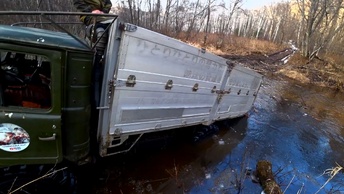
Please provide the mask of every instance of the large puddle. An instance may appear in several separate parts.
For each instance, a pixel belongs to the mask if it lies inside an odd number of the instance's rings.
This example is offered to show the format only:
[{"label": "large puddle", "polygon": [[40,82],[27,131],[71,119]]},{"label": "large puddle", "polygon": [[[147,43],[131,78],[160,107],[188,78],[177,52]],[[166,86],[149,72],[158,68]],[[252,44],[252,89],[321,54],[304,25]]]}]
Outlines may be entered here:
[{"label": "large puddle", "polygon": [[[285,193],[344,193],[344,173],[339,173],[325,185],[331,174],[324,174],[326,170],[336,167],[336,163],[344,166],[344,107],[343,94],[320,88],[298,85],[291,82],[281,81],[273,81],[265,79],[253,108],[247,117],[217,123],[209,128],[198,126],[199,129],[191,128],[177,129],[173,138],[154,138],[140,144],[140,149],[136,149],[127,154],[104,159],[97,168],[92,168],[95,174],[88,178],[93,193],[260,193],[262,190],[259,184],[253,183],[248,172],[254,171],[258,160],[269,160],[272,164],[276,179]],[[209,132],[209,134],[194,143],[196,134],[203,134]],[[190,134],[193,130],[198,132]]]}]

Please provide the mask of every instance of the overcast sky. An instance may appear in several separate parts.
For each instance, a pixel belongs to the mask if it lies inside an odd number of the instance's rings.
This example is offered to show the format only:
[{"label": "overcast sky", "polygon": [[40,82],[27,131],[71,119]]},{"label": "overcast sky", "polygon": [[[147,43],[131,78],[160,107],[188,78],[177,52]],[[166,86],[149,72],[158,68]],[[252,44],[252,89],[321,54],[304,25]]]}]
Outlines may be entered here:
[{"label": "overcast sky", "polygon": [[275,4],[277,2],[282,2],[282,0],[244,0],[243,3],[243,8],[246,9],[255,9],[260,8],[264,6],[268,6],[272,4]]}]

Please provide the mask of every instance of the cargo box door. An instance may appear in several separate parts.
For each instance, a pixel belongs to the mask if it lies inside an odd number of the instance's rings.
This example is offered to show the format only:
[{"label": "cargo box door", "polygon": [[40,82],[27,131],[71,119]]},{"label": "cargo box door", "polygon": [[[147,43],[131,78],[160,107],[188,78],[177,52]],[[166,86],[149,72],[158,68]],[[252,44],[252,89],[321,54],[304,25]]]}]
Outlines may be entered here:
[{"label": "cargo box door", "polygon": [[214,120],[217,120],[225,118],[234,118],[243,115],[249,111],[255,99],[260,86],[263,77],[259,74],[239,65],[232,64],[232,62],[228,61],[229,66],[228,72],[230,72],[224,81],[223,89],[220,91],[218,91],[218,95],[217,105],[213,107],[215,108]]}]

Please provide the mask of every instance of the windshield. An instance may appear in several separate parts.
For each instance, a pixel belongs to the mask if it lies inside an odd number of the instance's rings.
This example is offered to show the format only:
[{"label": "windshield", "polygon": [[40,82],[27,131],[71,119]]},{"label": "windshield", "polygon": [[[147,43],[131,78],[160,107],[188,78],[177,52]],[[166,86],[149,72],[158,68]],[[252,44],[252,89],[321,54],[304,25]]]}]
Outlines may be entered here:
[{"label": "windshield", "polygon": [[36,108],[47,109],[51,107],[50,72],[50,62],[47,57],[38,54],[21,52],[16,52],[4,50],[0,50],[1,55],[0,72],[0,106],[4,107],[11,106],[30,108]]},{"label": "windshield", "polygon": [[0,51],[0,62],[3,62],[5,60],[7,53],[8,52]]}]

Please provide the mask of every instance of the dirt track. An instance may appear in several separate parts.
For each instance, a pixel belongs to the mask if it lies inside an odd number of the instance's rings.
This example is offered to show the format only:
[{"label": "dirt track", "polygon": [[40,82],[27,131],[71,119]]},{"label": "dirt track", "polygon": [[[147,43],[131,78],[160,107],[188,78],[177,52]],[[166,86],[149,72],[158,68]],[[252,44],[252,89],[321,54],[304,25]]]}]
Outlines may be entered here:
[{"label": "dirt track", "polygon": [[221,56],[225,58],[242,64],[242,65],[250,67],[250,68],[262,73],[267,72],[275,72],[279,70],[283,67],[282,65],[284,64],[283,60],[289,57],[293,54],[293,50],[289,48],[283,50],[273,53],[269,55],[263,55],[259,53],[253,53],[250,55],[245,56],[233,55],[223,55]]},{"label": "dirt track", "polygon": [[[324,66],[329,65],[330,67],[330,64],[324,61],[313,61],[310,63],[304,64],[300,64],[303,62],[298,62],[298,65],[292,64],[288,64],[287,62],[293,55],[295,51],[292,48],[288,48],[268,55],[266,55],[259,53],[253,53],[249,55],[244,56],[236,55],[220,55],[225,58],[241,64],[265,75],[271,75],[277,73],[284,76],[297,80],[303,83],[309,83],[332,88],[339,91],[344,91],[344,83],[339,79],[333,78],[334,72],[326,71],[324,71]],[[340,72],[335,72],[338,74],[337,77],[340,77]],[[314,68],[315,66],[319,66],[318,68]]]}]

